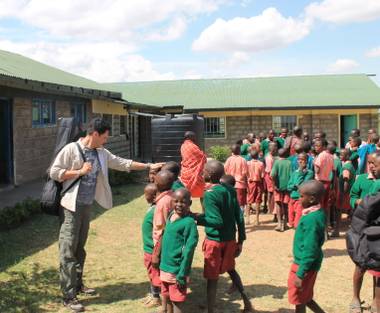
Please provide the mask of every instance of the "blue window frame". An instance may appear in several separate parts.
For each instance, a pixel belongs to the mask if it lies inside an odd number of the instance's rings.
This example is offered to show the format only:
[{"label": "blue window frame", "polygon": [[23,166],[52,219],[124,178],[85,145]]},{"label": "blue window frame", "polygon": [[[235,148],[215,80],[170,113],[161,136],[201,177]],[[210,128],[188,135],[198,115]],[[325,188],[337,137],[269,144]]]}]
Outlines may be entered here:
[{"label": "blue window frame", "polygon": [[84,123],[83,124],[87,122],[87,118],[86,103],[82,102],[73,102],[72,104],[71,102],[70,110],[71,116],[76,118],[80,123]]},{"label": "blue window frame", "polygon": [[55,103],[53,100],[43,99],[33,99],[32,102],[32,125],[35,127],[42,127],[54,125],[56,124],[56,116]]}]

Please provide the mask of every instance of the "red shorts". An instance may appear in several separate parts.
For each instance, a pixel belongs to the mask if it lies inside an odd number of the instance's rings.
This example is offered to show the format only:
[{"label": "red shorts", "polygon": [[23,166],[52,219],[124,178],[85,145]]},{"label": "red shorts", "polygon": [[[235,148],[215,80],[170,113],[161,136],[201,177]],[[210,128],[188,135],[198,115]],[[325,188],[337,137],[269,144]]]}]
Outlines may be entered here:
[{"label": "red shorts", "polygon": [[207,279],[218,279],[219,275],[231,270],[235,269],[235,256],[237,248],[237,244],[235,240],[224,242],[219,242],[211,240],[207,238],[203,241],[204,263],[204,277]]},{"label": "red shorts", "polygon": [[321,206],[325,211],[326,213],[330,212],[330,207],[329,203],[330,193],[331,182],[327,182],[321,181],[322,184],[323,182],[324,190],[325,190],[324,195],[321,202]]},{"label": "red shorts", "polygon": [[263,187],[263,183],[261,182],[250,182],[249,181],[248,186],[247,203],[250,204],[256,203],[259,204],[262,202]]},{"label": "red shorts", "polygon": [[297,227],[299,221],[302,216],[302,211],[303,209],[300,200],[290,199],[289,204],[289,208],[288,215],[289,225],[293,227]]},{"label": "red shorts", "polygon": [[350,197],[349,192],[347,193],[343,193],[345,192],[338,191],[336,199],[336,208],[342,211],[349,212],[351,209],[350,201]]},{"label": "red shorts", "polygon": [[269,192],[274,192],[273,181],[271,175],[270,177],[270,173],[265,173],[264,179],[266,187],[266,190]]},{"label": "red shorts", "polygon": [[237,199],[239,204],[239,206],[245,206],[247,203],[247,190],[244,188],[236,188],[237,195]]},{"label": "red shorts", "polygon": [[288,280],[288,299],[290,304],[296,305],[305,304],[309,302],[313,299],[313,290],[314,286],[317,276],[317,271],[310,271],[306,273],[302,282],[302,288],[298,289],[294,284],[296,276],[296,273],[298,269],[298,265],[293,263],[290,270]]},{"label": "red shorts", "polygon": [[187,288],[182,289],[184,290],[178,288],[177,284],[173,283],[170,283],[162,281],[161,284],[161,295],[169,298],[171,301],[176,302],[183,302],[186,300]]},{"label": "red shorts", "polygon": [[288,204],[290,200],[290,197],[288,192],[286,191],[278,191],[274,190],[274,201],[277,202],[281,202],[285,204]]},{"label": "red shorts", "polygon": [[152,264],[152,254],[151,254],[144,252],[144,266],[146,267],[149,279],[150,279],[152,285],[158,287],[162,286],[161,285],[160,274],[160,270],[153,267]]}]

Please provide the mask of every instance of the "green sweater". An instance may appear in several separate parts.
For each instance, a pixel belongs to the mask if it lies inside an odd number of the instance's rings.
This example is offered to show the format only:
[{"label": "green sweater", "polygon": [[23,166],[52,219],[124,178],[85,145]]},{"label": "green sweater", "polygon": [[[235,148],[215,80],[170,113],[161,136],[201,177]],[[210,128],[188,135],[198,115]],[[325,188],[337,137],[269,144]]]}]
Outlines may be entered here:
[{"label": "green sweater", "polygon": [[323,208],[303,216],[301,218],[295,233],[293,244],[294,263],[299,265],[296,275],[300,278],[303,279],[306,273],[311,270],[316,271],[320,269],[323,257],[322,246],[324,242],[325,232],[325,222],[326,218]]},{"label": "green sweater", "polygon": [[370,193],[371,188],[374,183],[374,179],[368,179],[368,173],[366,173],[358,176],[357,176],[356,180],[353,185],[350,192],[350,204],[353,209],[357,208],[356,207],[356,201],[363,198]]},{"label": "green sweater", "polygon": [[354,167],[356,172],[358,172],[358,167],[359,155],[357,151],[351,151],[351,153],[350,158],[349,158],[352,163],[352,164]]},{"label": "green sweater", "polygon": [[297,200],[300,198],[299,187],[301,184],[314,178],[314,172],[310,170],[306,169],[305,171],[300,171],[302,170],[298,169],[292,173],[290,177],[290,179],[288,183],[288,190],[290,193],[290,197],[295,200]]},{"label": "green sweater", "polygon": [[274,163],[271,174],[271,177],[272,175],[275,186],[281,191],[287,191],[288,189],[288,183],[290,178],[291,172],[291,161],[287,159],[279,159],[274,162]]},{"label": "green sweater", "polygon": [[238,242],[242,242],[246,239],[244,225],[244,220],[239,206],[237,201],[236,192],[233,187],[228,186],[224,184],[215,185],[204,193],[204,201],[205,213],[198,216],[197,219],[198,225],[205,226],[206,235],[208,239],[221,242],[236,240],[236,224],[238,227]]},{"label": "green sweater", "polygon": [[351,162],[347,162],[349,163],[346,163],[342,166],[339,177],[339,188],[340,192],[343,192],[344,190],[344,183],[343,172],[346,170],[350,172],[350,177],[348,181],[349,187],[350,190],[353,184],[354,184],[356,175],[356,171],[353,166]]},{"label": "green sweater", "polygon": [[183,217],[172,222],[170,219],[173,213],[169,215],[162,240],[162,245],[160,267],[162,271],[176,275],[176,280],[183,285],[186,283],[186,278],[190,273],[194,252],[198,242],[198,232],[196,224],[193,218],[189,216]]},{"label": "green sweater", "polygon": [[372,185],[370,190],[369,193],[370,195],[374,195],[380,191],[380,179],[376,179],[375,181],[374,179],[373,185]]},{"label": "green sweater", "polygon": [[[269,150],[269,144],[273,141],[270,141],[267,137],[266,139],[262,141],[260,145],[260,149],[262,150],[264,156],[266,156],[268,154]],[[274,138],[274,140],[273,142],[277,144],[278,149],[282,148],[281,142],[278,138]]]},{"label": "green sweater", "polygon": [[155,208],[154,204],[148,210],[144,218],[142,225],[142,229],[143,247],[144,252],[151,254],[153,253],[153,249],[154,245],[152,236],[153,226],[153,219]]},{"label": "green sweater", "polygon": [[175,191],[182,188],[185,188],[184,184],[178,179],[172,184],[171,190],[172,188],[172,191]]}]

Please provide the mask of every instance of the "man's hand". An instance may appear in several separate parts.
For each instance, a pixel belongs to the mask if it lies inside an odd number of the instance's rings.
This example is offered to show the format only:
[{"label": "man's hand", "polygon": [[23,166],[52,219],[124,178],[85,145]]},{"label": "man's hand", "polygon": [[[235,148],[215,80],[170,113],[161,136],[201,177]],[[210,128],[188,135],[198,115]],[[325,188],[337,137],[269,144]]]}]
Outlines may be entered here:
[{"label": "man's hand", "polygon": [[160,170],[165,163],[163,162],[159,163],[155,163],[150,165],[150,169],[155,170]]},{"label": "man's hand", "polygon": [[302,289],[302,279],[297,276],[296,277],[294,283],[295,287],[298,289]]},{"label": "man's hand", "polygon": [[82,176],[86,175],[92,171],[92,164],[89,162],[84,162],[84,163],[81,169],[80,170],[80,176]]},{"label": "man's hand", "polygon": [[243,244],[242,243],[238,243],[237,246],[236,253],[235,251],[235,256],[236,258],[239,257],[242,252],[243,246]]}]

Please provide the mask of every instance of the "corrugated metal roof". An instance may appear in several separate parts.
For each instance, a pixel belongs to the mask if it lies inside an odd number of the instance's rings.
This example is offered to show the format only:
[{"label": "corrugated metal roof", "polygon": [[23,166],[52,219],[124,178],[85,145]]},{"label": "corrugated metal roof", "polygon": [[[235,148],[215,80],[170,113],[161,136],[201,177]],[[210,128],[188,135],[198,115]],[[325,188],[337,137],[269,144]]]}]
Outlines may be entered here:
[{"label": "corrugated metal roof", "polygon": [[77,87],[95,90],[103,90],[108,91],[109,89],[106,85],[100,84],[96,82],[61,70],[36,61],[21,55],[2,50],[0,50],[0,75],[3,75],[17,78],[62,85],[67,86]]},{"label": "corrugated metal roof", "polygon": [[128,101],[159,106],[183,106],[185,110],[217,110],[250,108],[257,109],[290,108],[356,106],[380,106],[380,89],[366,74],[353,74],[351,75],[325,75],[278,77],[218,79],[182,80],[120,83],[106,84],[108,88],[121,92]]}]

